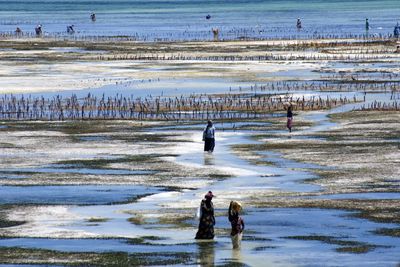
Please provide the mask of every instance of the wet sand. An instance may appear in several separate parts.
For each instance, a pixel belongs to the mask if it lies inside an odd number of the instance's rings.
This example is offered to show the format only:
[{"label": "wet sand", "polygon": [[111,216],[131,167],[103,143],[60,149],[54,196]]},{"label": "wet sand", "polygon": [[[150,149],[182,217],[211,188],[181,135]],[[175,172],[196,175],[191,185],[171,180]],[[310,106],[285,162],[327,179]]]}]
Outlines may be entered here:
[{"label": "wet sand", "polygon": [[[331,39],[327,40],[253,41],[142,43],[134,42],[55,41],[51,39],[7,39],[0,41],[1,76],[0,93],[35,93],[71,91],[86,89],[95,94],[120,92],[142,96],[145,89],[145,95],[176,94],[181,92],[186,93],[223,93],[229,89],[239,91],[239,87],[249,87],[256,84],[265,84],[282,81],[311,81],[322,82],[317,89],[323,88],[324,82],[329,84],[334,81],[333,85],[327,87],[330,91],[338,90],[340,83],[350,83],[341,89],[346,91],[353,86],[355,90],[369,91],[375,89],[363,76],[374,77],[373,81],[391,83],[399,80],[398,72],[400,67],[397,63],[400,55],[395,53],[395,40],[365,40],[347,39],[339,40]],[[376,90],[391,90],[390,84],[382,85]],[[287,90],[285,86],[275,85],[275,89],[280,88]],[[300,89],[308,90],[310,86],[303,85]]]}]

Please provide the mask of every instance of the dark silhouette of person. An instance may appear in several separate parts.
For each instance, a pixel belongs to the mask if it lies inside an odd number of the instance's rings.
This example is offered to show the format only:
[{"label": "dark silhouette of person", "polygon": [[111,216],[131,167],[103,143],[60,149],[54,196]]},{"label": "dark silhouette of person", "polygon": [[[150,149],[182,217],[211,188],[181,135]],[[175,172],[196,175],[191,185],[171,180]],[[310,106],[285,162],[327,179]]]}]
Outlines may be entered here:
[{"label": "dark silhouette of person", "polygon": [[290,133],[292,131],[293,117],[292,106],[291,104],[288,108],[287,113],[287,127]]},{"label": "dark silhouette of person", "polygon": [[213,126],[213,122],[210,120],[209,119],[206,127],[203,132],[203,141],[205,142],[204,147],[204,151],[211,152],[213,152],[215,145],[215,127]]},{"label": "dark silhouette of person", "polygon": [[35,30],[36,36],[41,36],[42,34],[42,26],[43,25],[39,24],[35,27]]},{"label": "dark silhouette of person", "polygon": [[71,34],[75,33],[74,26],[75,25],[70,25],[68,26],[67,27],[67,33]]},{"label": "dark silhouette of person", "polygon": [[300,30],[302,27],[302,23],[300,18],[298,18],[296,24],[297,29]]}]

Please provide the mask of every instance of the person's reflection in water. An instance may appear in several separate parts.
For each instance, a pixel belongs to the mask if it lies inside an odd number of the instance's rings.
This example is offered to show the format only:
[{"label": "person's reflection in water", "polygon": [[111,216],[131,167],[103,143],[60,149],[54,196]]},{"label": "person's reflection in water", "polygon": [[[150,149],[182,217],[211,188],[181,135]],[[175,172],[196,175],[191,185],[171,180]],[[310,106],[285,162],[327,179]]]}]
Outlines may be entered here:
[{"label": "person's reflection in water", "polygon": [[215,159],[213,154],[206,153],[208,154],[204,154],[204,165],[215,165]]},{"label": "person's reflection in water", "polygon": [[215,262],[215,242],[213,241],[199,241],[197,242],[198,248],[198,256],[197,260],[198,266],[206,267],[213,266],[214,266]]},{"label": "person's reflection in water", "polygon": [[238,262],[242,262],[242,257],[241,250],[239,249],[232,249],[232,258],[234,261],[240,263]]}]

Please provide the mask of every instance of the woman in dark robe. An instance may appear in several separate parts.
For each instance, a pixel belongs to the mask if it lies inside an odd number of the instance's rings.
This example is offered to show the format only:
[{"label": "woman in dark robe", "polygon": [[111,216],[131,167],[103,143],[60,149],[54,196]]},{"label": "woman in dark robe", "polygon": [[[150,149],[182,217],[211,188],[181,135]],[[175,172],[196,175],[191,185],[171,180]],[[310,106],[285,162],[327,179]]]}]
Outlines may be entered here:
[{"label": "woman in dark robe", "polygon": [[205,198],[201,201],[200,210],[200,219],[197,233],[195,239],[213,239],[214,237],[214,227],[215,223],[214,210],[212,199],[214,196],[213,194],[210,190],[205,196]]}]

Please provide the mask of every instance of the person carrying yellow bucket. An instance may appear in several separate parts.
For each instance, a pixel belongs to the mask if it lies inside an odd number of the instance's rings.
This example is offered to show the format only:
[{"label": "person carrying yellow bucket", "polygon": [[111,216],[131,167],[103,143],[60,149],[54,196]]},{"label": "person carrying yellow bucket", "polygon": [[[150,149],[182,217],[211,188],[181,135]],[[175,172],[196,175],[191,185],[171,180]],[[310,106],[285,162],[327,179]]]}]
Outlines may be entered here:
[{"label": "person carrying yellow bucket", "polygon": [[239,249],[241,245],[241,242],[244,229],[245,228],[244,221],[239,215],[239,213],[242,209],[242,205],[238,202],[236,201],[232,201],[230,202],[228,218],[231,223],[231,237],[233,249]]}]

